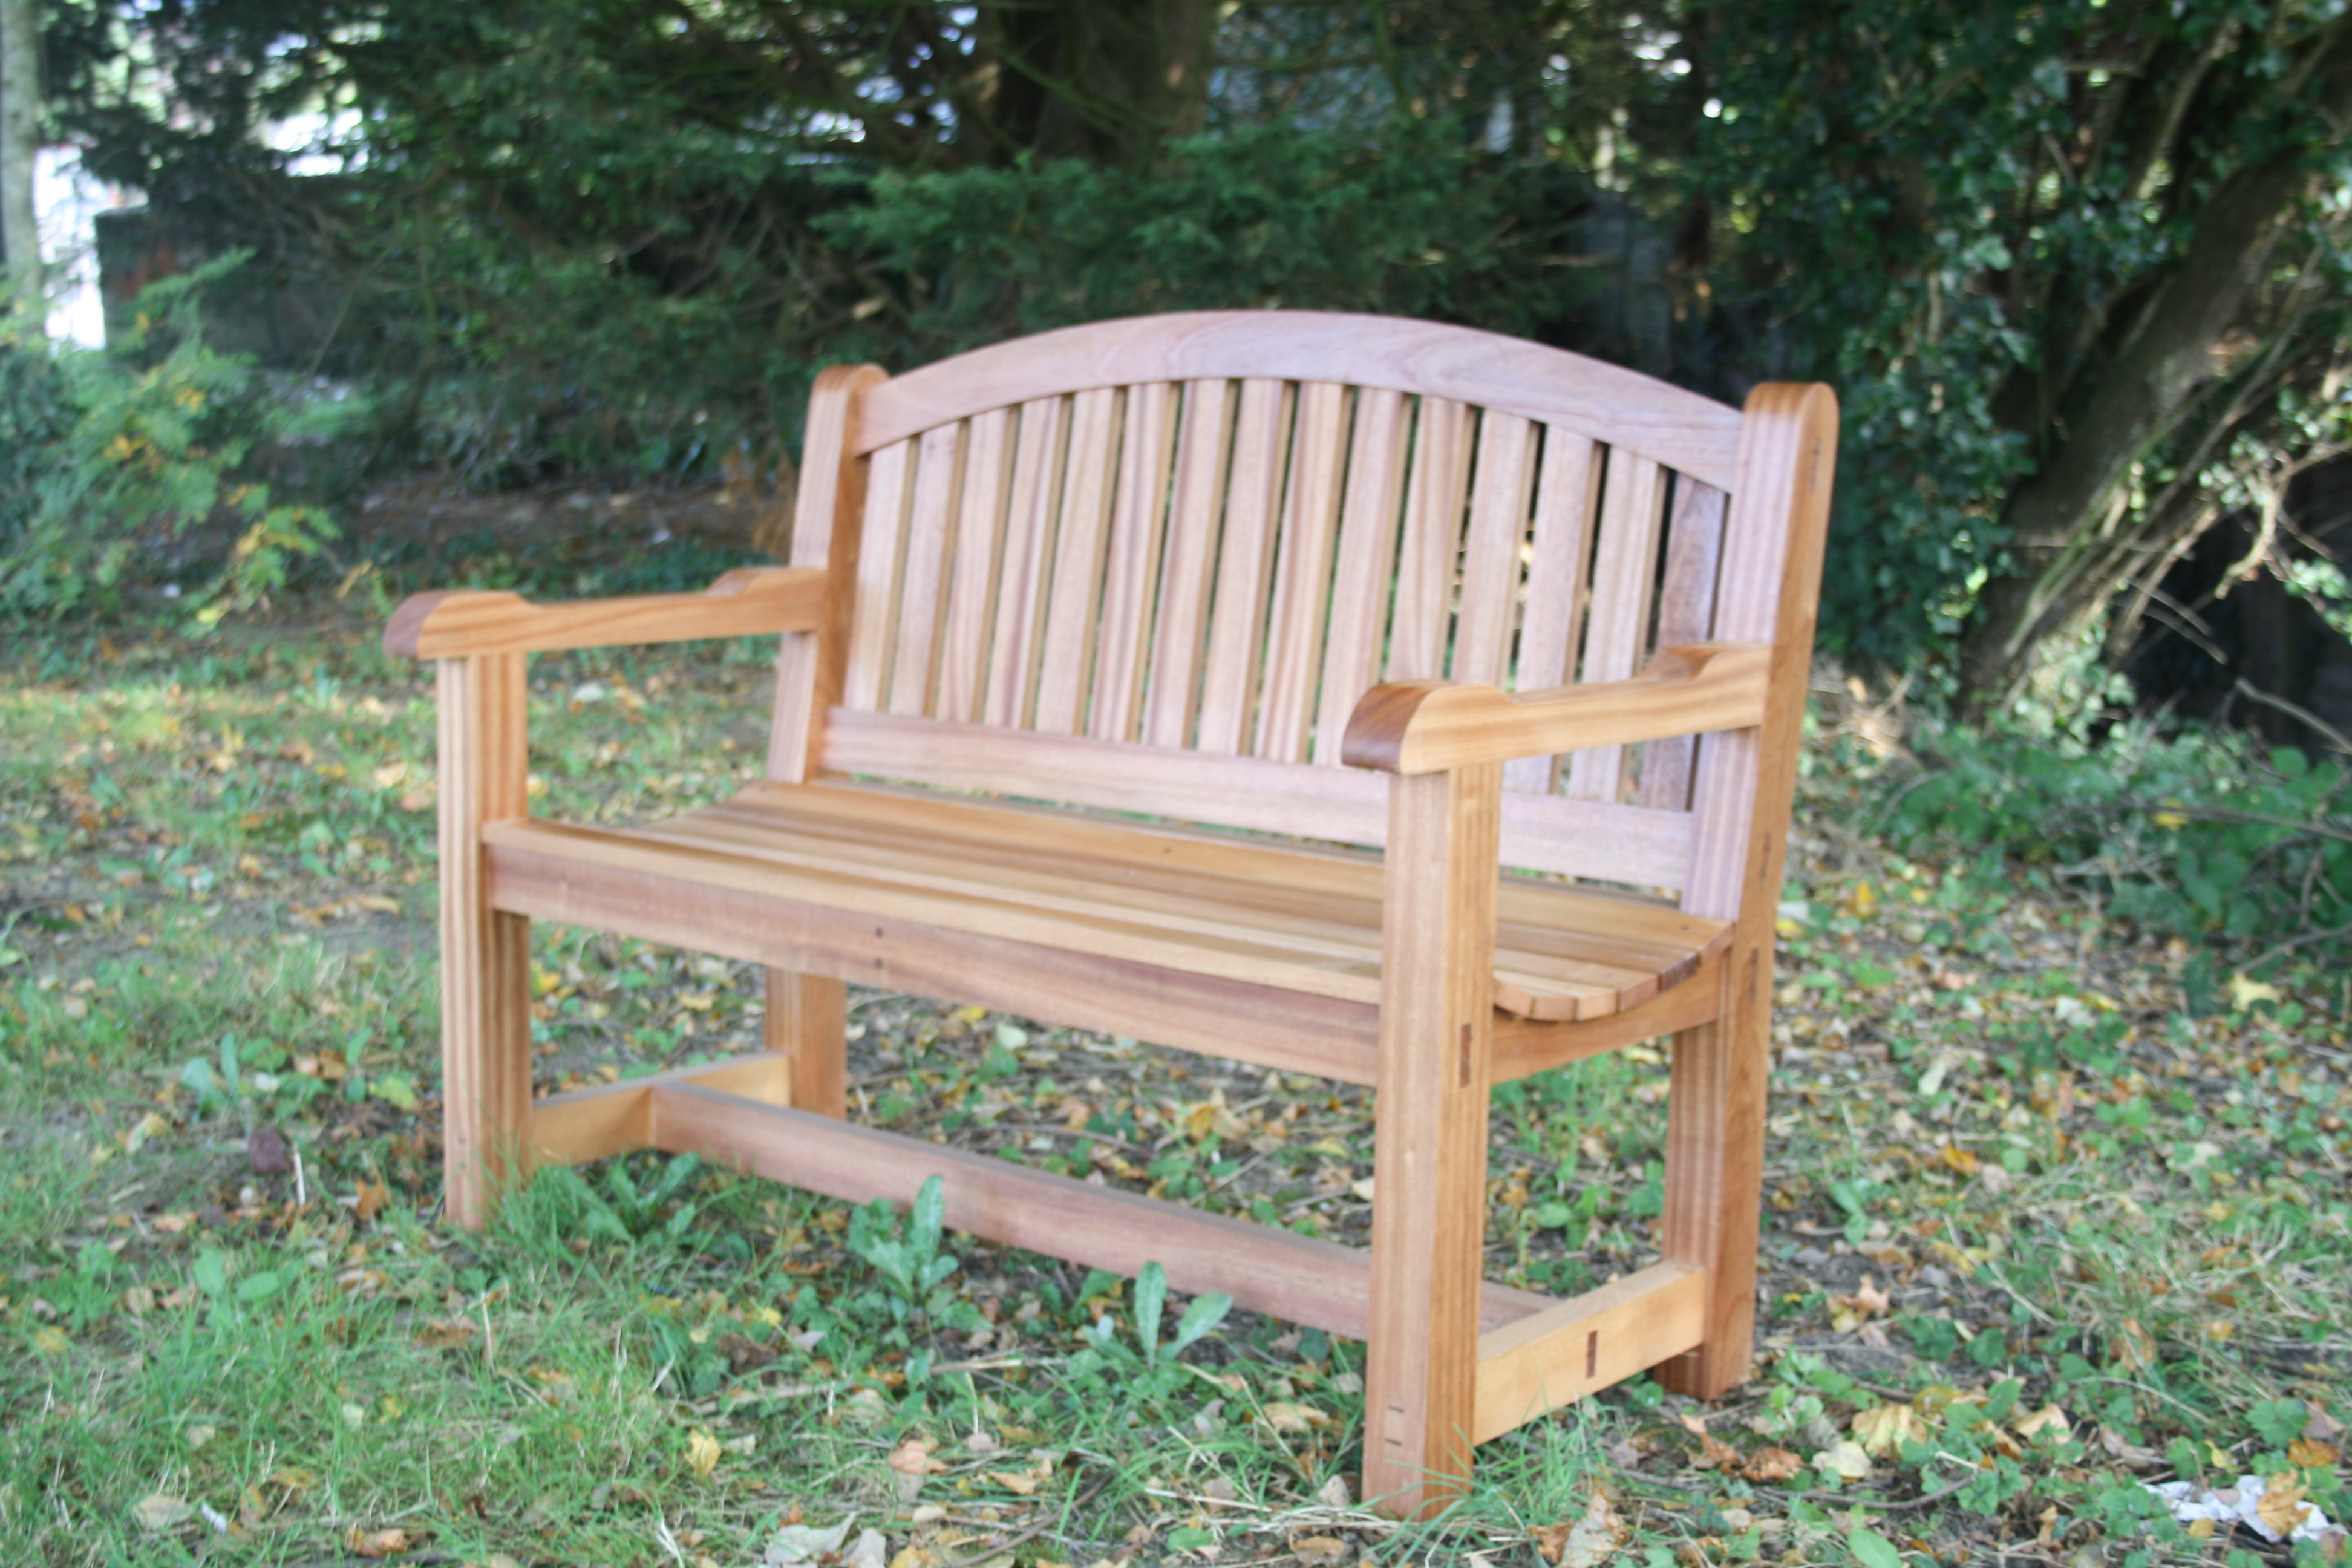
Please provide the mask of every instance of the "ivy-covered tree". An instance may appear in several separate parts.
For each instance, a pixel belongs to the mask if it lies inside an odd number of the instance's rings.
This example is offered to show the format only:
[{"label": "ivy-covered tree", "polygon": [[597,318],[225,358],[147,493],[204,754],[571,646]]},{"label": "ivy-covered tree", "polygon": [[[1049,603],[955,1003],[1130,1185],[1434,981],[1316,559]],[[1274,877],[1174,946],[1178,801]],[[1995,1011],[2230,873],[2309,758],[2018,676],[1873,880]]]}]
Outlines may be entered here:
[{"label": "ivy-covered tree", "polygon": [[1840,383],[1850,429],[1826,617],[1854,652],[1908,666],[1933,643],[1957,644],[1956,676],[1978,712],[2015,696],[2042,651],[2122,598],[2123,619],[2201,528],[2284,454],[2334,441],[2346,369],[2347,114],[2352,114],[2352,23],[2337,5],[2216,0],[2054,0],[2027,7],[1962,0],[1906,0],[1900,5],[1769,0],[1717,10],[1709,66],[1721,100],[1707,169],[1745,269],[1737,286],[1765,290],[1774,321],[1763,359]]}]

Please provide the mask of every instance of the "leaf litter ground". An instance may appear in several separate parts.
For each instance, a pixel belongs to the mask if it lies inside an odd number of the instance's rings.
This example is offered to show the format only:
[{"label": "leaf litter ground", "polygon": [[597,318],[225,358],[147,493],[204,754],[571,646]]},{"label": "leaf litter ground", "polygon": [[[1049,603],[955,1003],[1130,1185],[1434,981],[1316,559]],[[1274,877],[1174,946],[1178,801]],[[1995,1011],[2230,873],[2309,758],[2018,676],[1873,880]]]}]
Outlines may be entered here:
[{"label": "leaf litter ground", "polygon": [[[2310,967],[2245,975],[2223,951],[2151,942],[2031,871],[1898,858],[1856,829],[1874,797],[1826,697],[1783,908],[1759,1376],[1711,1407],[1636,1383],[1486,1447],[1477,1492],[1437,1526],[1391,1527],[1349,1496],[1360,1414],[1360,1347],[1237,1312],[1177,1356],[1134,1284],[950,1236],[937,1281],[877,1266],[914,1245],[902,1222],[647,1155],[546,1176],[484,1237],[439,1225],[431,923],[431,716],[421,680],[332,622],[270,640],[32,642],[0,698],[0,1286],[7,1334],[0,1516],[26,1562],[973,1563],[1454,1561],[1636,1564],[2285,1562],[2252,1528],[2179,1522],[2143,1481],[2263,1479],[2270,1515],[2311,1503],[2340,1520],[2351,1342],[2343,976]],[[1075,1175],[1360,1244],[1370,1207],[1370,1104],[1358,1090],[898,994],[858,992],[852,1012],[853,1094],[860,1118]],[[1657,1208],[1665,1081],[1658,1052],[1638,1048],[1497,1091],[1491,1155],[1489,1274],[1565,1295],[1643,1264]],[[733,648],[542,659],[532,679],[541,810],[622,820],[720,795],[759,755],[759,654]],[[726,1054],[757,1038],[757,977],[738,965],[551,930],[534,947],[537,1087],[558,1089]],[[2311,1561],[2341,1558],[2341,1536],[2292,1549]]]}]

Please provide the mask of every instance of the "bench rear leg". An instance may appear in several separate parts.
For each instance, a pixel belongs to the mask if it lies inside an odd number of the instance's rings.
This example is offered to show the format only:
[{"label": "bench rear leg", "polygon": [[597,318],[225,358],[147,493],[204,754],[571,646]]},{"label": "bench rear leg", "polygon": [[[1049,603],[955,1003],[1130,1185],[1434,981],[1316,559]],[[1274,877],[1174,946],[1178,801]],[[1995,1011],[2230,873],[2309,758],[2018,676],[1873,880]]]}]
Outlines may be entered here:
[{"label": "bench rear leg", "polygon": [[440,899],[443,1043],[444,1157],[447,1213],[461,1226],[477,1229],[487,1221],[500,1192],[524,1173],[523,1128],[530,1110],[530,925],[527,919],[491,908],[481,840],[482,823],[527,812],[524,656],[496,654],[438,661]]},{"label": "bench rear leg", "polygon": [[1698,1265],[1709,1272],[1705,1341],[1696,1348],[1662,1365],[1658,1378],[1670,1391],[1711,1400],[1747,1380],[1751,1369],[1769,1040],[1769,965],[1753,947],[1732,953],[1721,1021],[1678,1033],[1672,1045],[1663,1235],[1664,1257]]},{"label": "bench rear leg", "polygon": [[789,970],[768,968],[764,1027],[766,1049],[789,1058],[792,1107],[838,1119],[846,1115],[845,1042],[846,987],[844,982]]}]

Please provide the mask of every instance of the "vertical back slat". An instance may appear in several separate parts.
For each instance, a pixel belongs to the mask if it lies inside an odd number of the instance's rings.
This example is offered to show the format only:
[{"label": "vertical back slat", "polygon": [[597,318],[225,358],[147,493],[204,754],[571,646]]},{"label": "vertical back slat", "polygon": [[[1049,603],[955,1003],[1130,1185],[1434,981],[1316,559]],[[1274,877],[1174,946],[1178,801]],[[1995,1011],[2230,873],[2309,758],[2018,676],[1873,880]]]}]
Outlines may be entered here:
[{"label": "vertical back slat", "polygon": [[1188,743],[1206,623],[1210,577],[1214,560],[1228,449],[1229,384],[1221,379],[1187,382],[1171,506],[1165,538],[1160,601],[1155,620],[1142,736],[1148,745],[1181,748]]},{"label": "vertical back slat", "polygon": [[1236,416],[1195,744],[1198,750],[1217,754],[1239,755],[1251,731],[1251,705],[1258,688],[1277,508],[1288,434],[1289,388],[1283,381],[1254,378],[1242,381]]},{"label": "vertical back slat", "polygon": [[[1656,641],[1659,647],[1706,641],[1712,632],[1726,506],[1723,491],[1678,475],[1666,545],[1666,561],[1660,592]],[[1677,736],[1644,743],[1637,789],[1640,805],[1677,811],[1688,808],[1695,736]]]},{"label": "vertical back slat", "polygon": [[[1568,683],[1584,606],[1585,574],[1602,468],[1602,452],[1590,437],[1559,426],[1545,426],[1515,687],[1522,691],[1551,689]],[[1505,767],[1505,788],[1548,794],[1554,788],[1559,761],[1555,755],[1512,760]]]},{"label": "vertical back slat", "polygon": [[1051,558],[1055,506],[1058,500],[1064,412],[1062,398],[1036,399],[1022,406],[1009,501],[1005,545],[982,721],[1013,728],[1024,722],[1039,648]]},{"label": "vertical back slat", "polygon": [[1345,458],[1349,388],[1334,383],[1307,383],[1300,385],[1277,555],[1266,658],[1266,674],[1253,751],[1258,757],[1292,762],[1305,761],[1308,724],[1332,574],[1332,554]]},{"label": "vertical back slat", "polygon": [[[1632,675],[1647,637],[1664,497],[1664,472],[1655,461],[1619,450],[1611,452],[1605,483],[1584,657],[1578,679],[1581,684],[1614,680]],[[1566,793],[1572,797],[1614,802],[1619,797],[1622,778],[1623,748],[1593,747],[1573,754]]]},{"label": "vertical back slat", "polygon": [[960,422],[936,427],[920,437],[905,541],[896,639],[888,683],[887,710],[894,713],[919,717],[930,711],[933,691],[934,656],[947,582],[947,567],[955,532],[955,502],[960,483],[963,427]]},{"label": "vertical back slat", "polygon": [[1100,637],[1088,731],[1096,738],[1126,742],[1136,738],[1168,497],[1169,470],[1174,424],[1174,388],[1167,383],[1150,383],[1128,388],[1100,616]]},{"label": "vertical back slat", "polygon": [[895,611],[902,553],[908,474],[914,442],[911,437],[875,451],[870,458],[865,521],[862,524],[856,607],[845,664],[843,703],[849,708],[871,710],[878,707],[895,631]]},{"label": "vertical back slat", "polygon": [[962,467],[962,491],[959,501],[935,710],[942,718],[960,722],[975,721],[981,715],[1003,533],[1013,416],[1011,409],[998,409],[975,416],[970,420]]},{"label": "vertical back slat", "polygon": [[1311,757],[1318,765],[1338,765],[1346,724],[1359,699],[1377,680],[1390,607],[1400,497],[1405,467],[1409,405],[1401,392],[1366,388],[1358,396],[1334,574],[1329,629],[1326,638]]},{"label": "vertical back slat", "polygon": [[1448,399],[1423,397],[1414,437],[1386,674],[1389,681],[1432,679],[1444,676],[1446,625],[1453,599],[1471,429],[1468,406]]},{"label": "vertical back slat", "polygon": [[1471,494],[1460,598],[1455,625],[1452,679],[1465,682],[1499,685],[1506,677],[1515,626],[1534,465],[1534,424],[1520,416],[1488,412],[1483,416]]},{"label": "vertical back slat", "polygon": [[1115,388],[1098,388],[1077,393],[1072,401],[1068,458],[1042,656],[1039,666],[1034,728],[1048,733],[1077,733],[1089,677],[1118,436],[1118,396]]}]

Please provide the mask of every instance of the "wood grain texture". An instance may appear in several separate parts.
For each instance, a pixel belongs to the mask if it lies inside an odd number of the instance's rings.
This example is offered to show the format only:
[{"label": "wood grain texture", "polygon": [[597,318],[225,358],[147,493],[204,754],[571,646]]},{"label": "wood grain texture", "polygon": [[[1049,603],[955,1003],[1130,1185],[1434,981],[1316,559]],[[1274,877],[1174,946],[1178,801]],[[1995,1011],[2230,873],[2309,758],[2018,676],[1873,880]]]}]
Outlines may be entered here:
[{"label": "wood grain texture", "polygon": [[[1659,533],[1665,494],[1664,477],[1656,464],[1631,453],[1612,452],[1608,464],[1580,682],[1588,684],[1616,681],[1633,674],[1648,642]],[[1620,799],[1624,770],[1622,748],[1611,744],[1580,752],[1569,760],[1566,791],[1572,798],[1612,801]]]},{"label": "wood grain texture", "polygon": [[1709,1269],[1707,1334],[1701,1347],[1664,1368],[1661,1380],[1677,1390],[1710,1399],[1747,1377],[1752,1354],[1756,1256],[1769,1058],[1775,913],[1783,871],[1837,438],[1837,404],[1826,386],[1765,384],[1751,393],[1725,538],[1717,612],[1717,635],[1771,637],[1776,655],[1763,721],[1756,731],[1711,738],[1699,751],[1693,789],[1695,868],[1685,907],[1736,921],[1722,1022],[1678,1037],[1674,1051],[1664,1231],[1667,1254]]},{"label": "wood grain texture", "polygon": [[982,715],[1004,539],[1007,495],[1013,464],[1011,409],[995,409],[971,419],[963,462],[963,490],[959,502],[935,713],[960,721],[977,721]]},{"label": "wood grain texture", "polygon": [[1480,762],[1613,747],[1660,737],[1753,727],[1761,721],[1774,650],[1748,645],[1704,644],[1663,649],[1640,676],[1510,695],[1494,687],[1425,681],[1391,683],[1369,692],[1351,718],[1343,753],[1349,766],[1419,774]]},{"label": "wood grain texture", "polygon": [[1304,762],[1323,648],[1345,457],[1349,389],[1327,383],[1310,383],[1300,387],[1283,510],[1267,637],[1265,674],[1250,754],[1282,762]]},{"label": "wood grain texture", "polygon": [[1240,755],[1252,731],[1254,700],[1258,690],[1279,496],[1283,479],[1291,409],[1288,389],[1280,382],[1253,379],[1240,383],[1213,603],[1193,745],[1202,752]]},{"label": "wood grain texture", "polygon": [[1451,676],[1456,681],[1499,685],[1506,679],[1519,615],[1522,546],[1528,537],[1531,490],[1535,474],[1536,426],[1517,416],[1489,413],[1481,420],[1476,463],[1472,485]]},{"label": "wood grain texture", "polygon": [[[1586,573],[1604,456],[1590,437],[1556,425],[1545,427],[1515,688],[1525,692],[1568,684],[1573,674],[1573,660],[1582,620]],[[1506,765],[1505,790],[1549,795],[1556,785],[1559,764],[1556,755],[1516,759]]]},{"label": "wood grain texture", "polygon": [[1386,1511],[1410,1518],[1436,1512],[1459,1493],[1470,1472],[1476,1393],[1477,1305],[1484,1248],[1491,1012],[1487,984],[1496,922],[1495,866],[1499,835],[1500,766],[1490,763],[1392,780],[1380,1034],[1380,1089],[1376,1118],[1370,1330],[1366,1350],[1363,1500]]},{"label": "wood grain texture", "polygon": [[1137,739],[1158,584],[1175,425],[1175,389],[1166,383],[1150,383],[1127,389],[1118,471],[1108,547],[1096,675],[1087,730],[1097,739],[1125,742]]},{"label": "wood grain texture", "polygon": [[845,921],[840,910],[730,887],[686,885],[645,873],[608,870],[588,877],[568,858],[495,848],[489,858],[501,909],[748,962],[1013,1013],[1298,1073],[1369,1085],[1376,1076],[1376,1006],[1254,985],[886,917]]},{"label": "wood grain texture", "polygon": [[1097,615],[1102,585],[1118,438],[1118,395],[1113,389],[1094,389],[1072,398],[1068,465],[1038,676],[1033,726],[1044,732],[1072,734],[1081,731],[1097,635]]},{"label": "wood grain texture", "polygon": [[383,636],[384,649],[394,656],[430,658],[658,643],[809,630],[819,624],[825,584],[822,573],[784,567],[748,567],[728,572],[701,593],[636,595],[541,605],[504,591],[431,593],[411,596],[395,613]]},{"label": "wood grain texture", "polygon": [[[1379,845],[1386,838],[1386,803],[1379,773],[1204,754],[1181,749],[1127,746],[1079,737],[1050,737],[837,710],[824,731],[824,766],[831,773],[902,781],[946,789],[987,792],[1348,844]],[[1688,874],[1692,826],[1689,814],[1650,811],[1635,805],[1513,793],[1504,801],[1504,865],[1511,868],[1571,874],[1642,887],[1680,889]]]},{"label": "wood grain texture", "polygon": [[1470,465],[1471,411],[1461,404],[1426,396],[1422,400],[1414,429],[1402,534],[1398,552],[1394,599],[1385,672],[1390,681],[1443,678],[1454,592],[1466,482]]},{"label": "wood grain texture", "polygon": [[852,438],[866,392],[887,378],[877,366],[833,366],[819,372],[812,389],[790,549],[792,566],[825,572],[827,584],[819,625],[807,633],[784,637],[779,654],[767,777],[797,782],[805,778],[823,714],[840,701],[856,594],[859,541],[865,509],[867,460],[856,455]]},{"label": "wood grain texture", "polygon": [[1069,328],[983,349],[895,378],[875,401],[862,438],[869,450],[941,423],[1013,401],[1140,381],[1180,381],[1254,377],[1297,382],[1324,381],[1443,398],[1570,427],[1729,490],[1739,432],[1738,415],[1726,406],[1620,367],[1498,334],[1391,318],[1305,311],[1244,310],[1163,315]]},{"label": "wood grain texture", "polygon": [[[1171,1288],[1188,1293],[1223,1292],[1241,1306],[1355,1339],[1364,1335],[1370,1260],[1356,1249],[1013,1163],[999,1158],[831,1121],[683,1084],[655,1090],[652,1116],[655,1144],[849,1202],[910,1205],[931,1174],[942,1177],[946,1225],[954,1230],[1115,1272],[1134,1275],[1149,1261],[1160,1261]],[[1473,1309],[1476,1321],[1502,1326],[1549,1306],[1545,1297],[1489,1284]]]},{"label": "wood grain texture", "polygon": [[996,726],[1020,726],[1026,722],[1032,708],[1038,661],[1042,652],[1045,612],[1050,591],[1055,531],[1066,458],[1066,408],[1062,398],[1048,398],[1022,405],[1002,570],[982,721]]},{"label": "wood grain texture", "polygon": [[[1720,490],[1684,479],[1676,483],[1657,615],[1657,641],[1660,648],[1705,642],[1711,637],[1727,499]],[[1689,806],[1692,763],[1696,742],[1692,735],[1654,740],[1644,746],[1637,785],[1639,804],[1658,809],[1683,810]]]},{"label": "wood grain texture", "polygon": [[445,1166],[447,1211],[454,1224],[474,1230],[488,1221],[501,1190],[523,1173],[520,1136],[530,1100],[529,927],[527,920],[495,907],[481,840],[485,824],[522,816],[527,808],[527,716],[524,654],[504,652],[439,660],[436,665]]},{"label": "wood grain texture", "polygon": [[653,1090],[688,1083],[773,1104],[790,1104],[791,1064],[782,1057],[755,1052],[661,1074],[543,1097],[532,1102],[525,1123],[523,1142],[532,1163],[583,1163],[653,1145]]},{"label": "wood grain texture", "polygon": [[768,1055],[786,1065],[783,1101],[816,1114],[839,1118],[846,1113],[846,990],[839,979],[772,968],[765,970],[765,1005],[761,1029]]},{"label": "wood grain texture", "polygon": [[1146,745],[1187,748],[1192,734],[1230,446],[1231,388],[1220,379],[1186,384],[1160,582],[1161,590],[1154,619],[1141,737]]},{"label": "wood grain texture", "polygon": [[1704,1269],[1672,1260],[1662,1262],[1479,1336],[1473,1441],[1482,1443],[1696,1346],[1703,1333],[1707,1283]]},{"label": "wood grain texture", "polygon": [[841,701],[855,708],[870,709],[879,707],[895,641],[897,607],[905,549],[905,521],[910,496],[914,443],[908,440],[880,449],[870,458],[863,518],[859,527],[853,615],[845,642]]},{"label": "wood grain texture", "polygon": [[1696,974],[1636,1007],[1587,1021],[1549,1022],[1497,1012],[1494,1020],[1491,1079],[1494,1083],[1508,1082],[1638,1043],[1658,1039],[1717,1020],[1722,1011],[1724,953],[1708,952]]},{"label": "wood grain texture", "polygon": [[926,432],[919,441],[897,608],[895,646],[888,670],[887,710],[907,715],[925,715],[933,710],[935,661],[944,612],[951,550],[958,531],[955,510],[961,492],[964,427],[959,423]]},{"label": "wood grain texture", "polygon": [[1393,392],[1363,389],[1358,395],[1334,576],[1329,627],[1326,637],[1311,758],[1318,765],[1337,766],[1346,721],[1359,698],[1379,679],[1392,595],[1399,518],[1411,411],[1403,395]]}]

